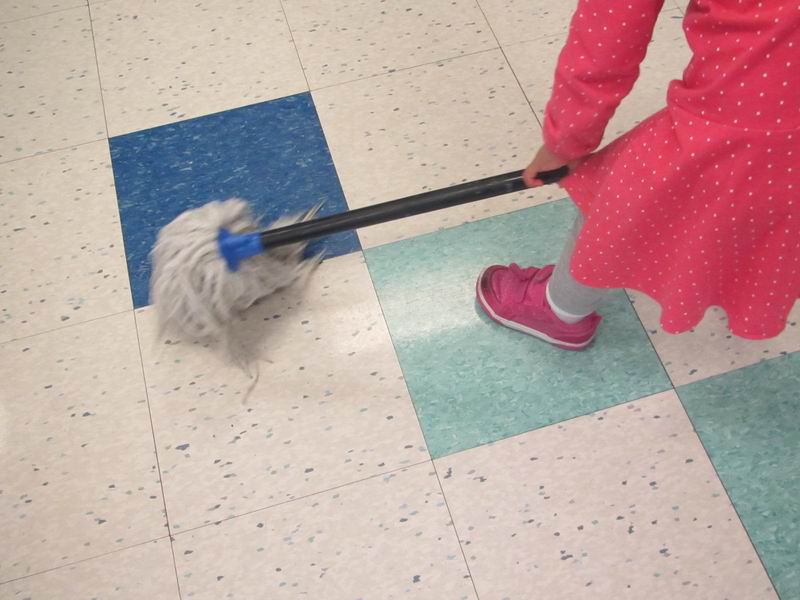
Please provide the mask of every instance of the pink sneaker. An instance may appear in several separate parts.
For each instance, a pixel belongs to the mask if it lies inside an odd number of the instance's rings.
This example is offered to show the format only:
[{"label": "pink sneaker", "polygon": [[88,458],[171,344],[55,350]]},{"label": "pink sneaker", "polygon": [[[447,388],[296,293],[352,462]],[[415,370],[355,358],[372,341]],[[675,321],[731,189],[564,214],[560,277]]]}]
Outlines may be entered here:
[{"label": "pink sneaker", "polygon": [[582,350],[590,344],[595,335],[602,318],[595,313],[574,324],[569,324],[560,320],[551,309],[546,298],[546,288],[555,266],[549,265],[542,268],[530,267],[524,270],[514,263],[509,266],[490,266],[479,275],[476,288],[478,301],[488,316],[498,323],[510,328],[536,337],[563,349],[572,350]]}]

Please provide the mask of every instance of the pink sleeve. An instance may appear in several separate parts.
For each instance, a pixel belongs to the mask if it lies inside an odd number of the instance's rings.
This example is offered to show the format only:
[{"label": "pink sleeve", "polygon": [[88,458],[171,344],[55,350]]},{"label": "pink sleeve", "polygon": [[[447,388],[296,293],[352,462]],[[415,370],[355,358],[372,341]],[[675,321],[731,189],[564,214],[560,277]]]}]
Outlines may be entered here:
[{"label": "pink sleeve", "polygon": [[567,160],[578,158],[595,150],[601,142],[606,127],[623,98],[630,92],[639,74],[639,65],[645,56],[663,0],[579,0],[577,9],[572,19],[567,40],[558,60],[552,94],[546,109],[544,127],[544,143],[550,151]]}]

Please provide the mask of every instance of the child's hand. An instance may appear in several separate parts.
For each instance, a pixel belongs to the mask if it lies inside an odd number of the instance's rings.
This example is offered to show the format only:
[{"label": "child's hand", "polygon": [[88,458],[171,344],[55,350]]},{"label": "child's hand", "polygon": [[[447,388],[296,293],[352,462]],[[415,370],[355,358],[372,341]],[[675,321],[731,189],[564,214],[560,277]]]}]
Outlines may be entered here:
[{"label": "child's hand", "polygon": [[567,161],[553,154],[543,145],[539,150],[530,164],[524,171],[523,178],[528,187],[540,187],[544,183],[535,177],[539,172],[553,170],[568,164],[571,170],[577,163],[577,161]]}]

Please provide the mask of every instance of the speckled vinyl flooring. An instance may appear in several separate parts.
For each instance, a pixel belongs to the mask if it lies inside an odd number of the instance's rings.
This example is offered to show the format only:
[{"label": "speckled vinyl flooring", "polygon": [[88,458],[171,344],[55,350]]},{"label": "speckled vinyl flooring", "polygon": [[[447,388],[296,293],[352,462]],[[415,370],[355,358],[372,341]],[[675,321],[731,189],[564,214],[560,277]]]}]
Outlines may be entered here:
[{"label": "speckled vinyl flooring", "polygon": [[[324,215],[522,167],[541,138],[540,121],[552,72],[575,2],[492,0],[380,2],[369,0],[0,0],[0,483],[0,600],[264,599],[389,600],[665,599],[751,600],[800,598],[800,335],[798,307],[781,337],[756,343],[730,337],[723,312],[712,309],[698,329],[678,337],[658,331],[659,307],[642,295],[618,290],[606,304],[600,337],[586,353],[567,354],[490,324],[474,305],[474,277],[489,262],[550,262],[557,254],[575,210],[558,188],[538,189],[329,238],[314,245],[328,257],[305,288],[280,292],[251,309],[237,325],[254,359],[251,375],[228,363],[217,347],[161,338],[148,295],[148,251],[159,228],[182,211],[214,199],[242,196],[267,220],[319,204]],[[688,53],[681,34],[681,6],[667,1],[642,71],[642,85],[623,103],[607,133],[613,137],[660,107],[668,80],[679,75]]]}]

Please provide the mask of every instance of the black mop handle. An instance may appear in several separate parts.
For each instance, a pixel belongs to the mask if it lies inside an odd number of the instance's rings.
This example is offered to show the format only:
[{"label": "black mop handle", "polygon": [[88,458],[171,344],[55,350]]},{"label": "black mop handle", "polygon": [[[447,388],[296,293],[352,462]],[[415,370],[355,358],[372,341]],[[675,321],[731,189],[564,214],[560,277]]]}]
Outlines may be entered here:
[{"label": "black mop handle", "polygon": [[[421,193],[404,198],[378,204],[262,232],[259,236],[264,249],[291,244],[342,232],[370,226],[511,193],[527,189],[522,176],[522,170],[440,189]],[[556,183],[568,174],[568,168],[565,166],[558,169],[540,172],[536,177],[546,184]]]}]

